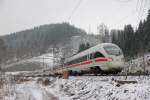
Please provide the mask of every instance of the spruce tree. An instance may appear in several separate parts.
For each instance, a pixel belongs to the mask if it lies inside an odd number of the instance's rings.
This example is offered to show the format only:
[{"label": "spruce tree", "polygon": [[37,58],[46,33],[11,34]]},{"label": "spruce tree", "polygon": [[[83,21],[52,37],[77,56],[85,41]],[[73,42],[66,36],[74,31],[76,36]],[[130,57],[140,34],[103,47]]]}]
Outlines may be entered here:
[{"label": "spruce tree", "polygon": [[6,47],[4,42],[1,38],[0,41],[0,68],[1,70],[1,65],[5,59],[6,57]]}]

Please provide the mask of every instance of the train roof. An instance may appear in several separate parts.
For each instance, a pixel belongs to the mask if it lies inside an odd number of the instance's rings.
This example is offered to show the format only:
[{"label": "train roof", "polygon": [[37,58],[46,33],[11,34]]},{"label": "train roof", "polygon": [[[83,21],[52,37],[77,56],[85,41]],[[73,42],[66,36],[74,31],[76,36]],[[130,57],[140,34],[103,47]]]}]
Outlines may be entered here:
[{"label": "train roof", "polygon": [[90,48],[79,53],[75,55],[74,55],[71,57],[65,59],[65,62],[67,62],[80,57],[86,55],[97,51],[101,49],[102,50],[101,48],[103,48],[103,46],[108,45],[112,45],[117,46],[115,44],[109,43],[102,43],[100,44],[99,44]]}]

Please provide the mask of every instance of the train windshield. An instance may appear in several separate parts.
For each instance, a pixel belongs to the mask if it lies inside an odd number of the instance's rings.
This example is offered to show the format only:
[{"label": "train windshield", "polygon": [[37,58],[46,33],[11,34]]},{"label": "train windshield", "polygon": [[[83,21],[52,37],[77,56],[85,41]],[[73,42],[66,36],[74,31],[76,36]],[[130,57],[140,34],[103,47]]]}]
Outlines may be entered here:
[{"label": "train windshield", "polygon": [[104,46],[105,51],[109,54],[111,55],[115,55],[118,56],[122,54],[122,51],[120,50],[121,49],[115,46]]}]

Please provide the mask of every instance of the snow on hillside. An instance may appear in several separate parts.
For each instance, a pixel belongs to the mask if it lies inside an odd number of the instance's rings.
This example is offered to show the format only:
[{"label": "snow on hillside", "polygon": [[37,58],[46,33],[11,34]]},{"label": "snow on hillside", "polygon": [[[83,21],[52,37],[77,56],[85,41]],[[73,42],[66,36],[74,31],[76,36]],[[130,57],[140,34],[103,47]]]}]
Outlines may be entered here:
[{"label": "snow on hillside", "polygon": [[3,70],[10,71],[31,71],[38,70],[46,68],[49,68],[53,66],[53,59],[54,61],[53,54],[51,53],[47,53],[40,56],[36,57],[35,57],[28,59],[22,60],[18,62],[7,65],[6,64],[3,68],[5,69]]},{"label": "snow on hillside", "polygon": [[46,78],[49,79],[48,85],[44,85],[38,80],[45,80],[45,78],[40,78],[42,79],[36,78],[29,78],[28,81],[22,82],[15,84],[14,94],[11,95],[10,94],[8,98],[6,94],[5,100],[150,100],[150,77],[148,76],[142,76],[138,77],[132,76],[128,77],[127,80],[132,80],[137,81],[137,83],[123,84],[117,85],[117,82],[114,80],[124,80],[124,77],[118,76],[94,76],[89,77],[87,76],[79,76],[77,77],[71,77],[68,79],[61,79],[52,77]]},{"label": "snow on hillside", "polygon": [[28,60],[28,61],[33,62],[38,62],[46,64],[48,64],[46,65],[50,67],[53,66],[53,54],[51,53],[46,53],[48,54],[44,54],[40,56],[36,57],[34,57]]},{"label": "snow on hillside", "polygon": [[139,57],[131,60],[127,63],[129,64],[128,67],[129,72],[137,72],[138,71],[143,72],[144,71],[144,67],[145,67],[145,71],[150,73],[150,54],[146,54],[142,57]]}]

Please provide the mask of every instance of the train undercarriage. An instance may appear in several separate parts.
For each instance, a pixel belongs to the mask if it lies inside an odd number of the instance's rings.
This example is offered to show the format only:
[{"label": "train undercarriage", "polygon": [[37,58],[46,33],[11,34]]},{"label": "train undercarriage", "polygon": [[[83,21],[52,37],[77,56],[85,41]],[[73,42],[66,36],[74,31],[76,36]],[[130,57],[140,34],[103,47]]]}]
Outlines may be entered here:
[{"label": "train undercarriage", "polygon": [[100,69],[100,67],[96,66],[95,67],[91,67],[90,70],[87,70],[75,71],[70,70],[63,72],[63,76],[66,76],[64,77],[68,76],[72,75],[70,76],[75,76],[88,75],[109,75],[112,74],[110,75],[114,74],[115,75],[121,72],[123,70],[121,69],[120,69],[116,68],[118,69],[113,68],[109,70],[107,70],[105,71]]}]

